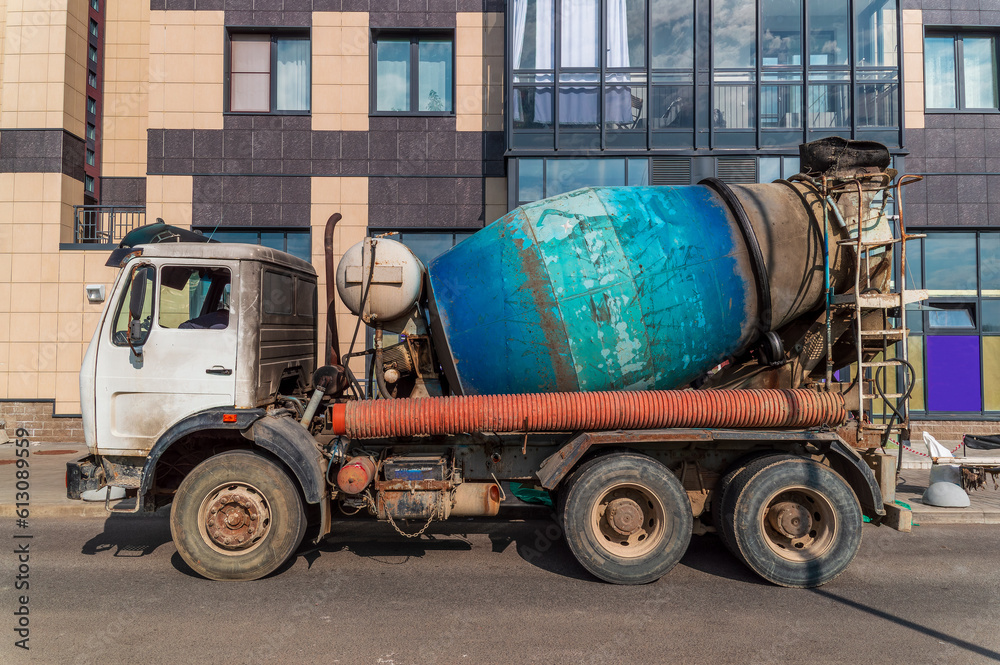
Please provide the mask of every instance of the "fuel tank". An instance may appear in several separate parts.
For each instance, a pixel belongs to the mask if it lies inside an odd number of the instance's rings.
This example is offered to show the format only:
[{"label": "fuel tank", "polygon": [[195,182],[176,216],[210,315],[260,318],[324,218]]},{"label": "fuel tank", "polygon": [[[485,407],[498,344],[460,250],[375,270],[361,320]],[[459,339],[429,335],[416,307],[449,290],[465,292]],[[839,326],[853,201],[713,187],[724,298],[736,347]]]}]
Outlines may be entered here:
[{"label": "fuel tank", "polygon": [[830,246],[831,278],[838,293],[849,277],[835,242],[849,236],[848,229],[838,226],[813,187],[784,181],[761,185],[729,186],[714,180],[695,186],[585,188],[517,208],[430,263],[427,272],[428,296],[435,347],[453,392],[467,395],[576,391],[670,389],[686,385],[728,357],[746,350],[764,331],[775,330],[824,303],[824,255]]}]

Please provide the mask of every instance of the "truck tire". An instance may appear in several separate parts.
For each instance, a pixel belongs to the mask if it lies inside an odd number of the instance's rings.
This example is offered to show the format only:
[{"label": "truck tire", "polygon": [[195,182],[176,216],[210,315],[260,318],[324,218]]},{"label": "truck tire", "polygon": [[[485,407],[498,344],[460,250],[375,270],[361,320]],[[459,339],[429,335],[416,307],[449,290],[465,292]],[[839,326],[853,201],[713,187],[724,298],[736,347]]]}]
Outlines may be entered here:
[{"label": "truck tire", "polygon": [[560,502],[565,538],[572,552],[583,567],[598,578],[617,584],[642,584],[655,581],[668,572],[684,555],[691,539],[693,519],[689,500],[679,480],[670,470],[652,458],[636,453],[615,453],[595,458],[583,464],[573,475],[560,493]]},{"label": "truck tire", "polygon": [[212,580],[254,580],[268,575],[288,560],[301,542],[306,526],[303,504],[297,488],[285,471],[272,461],[256,453],[245,451],[228,451],[207,459],[194,468],[181,484],[173,501],[170,518],[171,535],[179,554],[194,571]]},{"label": "truck tire", "polygon": [[731,515],[735,501],[735,492],[728,491],[735,480],[743,474],[751,463],[764,457],[793,457],[779,451],[756,451],[743,456],[734,463],[713,489],[710,509],[712,520],[719,538],[730,552],[739,559],[742,559],[734,540],[732,532],[732,520],[723,518],[727,510]]},{"label": "truck tire", "polygon": [[784,455],[765,457],[752,462],[733,481],[728,490],[733,499],[723,510],[724,527],[730,531],[738,556],[757,574],[776,585],[800,588],[817,587],[830,581],[846,569],[859,550],[862,532],[862,514],[858,500],[849,485],[834,471],[812,460]]}]

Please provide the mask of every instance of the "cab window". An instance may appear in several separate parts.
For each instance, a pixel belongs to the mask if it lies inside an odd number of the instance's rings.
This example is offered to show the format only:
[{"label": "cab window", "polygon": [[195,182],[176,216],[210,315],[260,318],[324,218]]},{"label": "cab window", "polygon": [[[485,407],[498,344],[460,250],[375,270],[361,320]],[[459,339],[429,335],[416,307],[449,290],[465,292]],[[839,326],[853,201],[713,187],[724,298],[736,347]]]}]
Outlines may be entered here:
[{"label": "cab window", "polygon": [[229,325],[231,278],[229,269],[217,267],[166,266],[161,269],[158,323],[160,327],[174,329],[226,329]]},{"label": "cab window", "polygon": [[155,288],[155,270],[152,266],[146,265],[138,267],[130,273],[127,285],[123,292],[116,312],[114,329],[112,339],[113,343],[118,346],[128,346],[127,334],[129,322],[129,306],[132,290],[135,283],[134,277],[140,271],[146,273],[146,287],[141,318],[141,326],[144,332],[150,330],[153,314],[153,299],[152,295]]}]

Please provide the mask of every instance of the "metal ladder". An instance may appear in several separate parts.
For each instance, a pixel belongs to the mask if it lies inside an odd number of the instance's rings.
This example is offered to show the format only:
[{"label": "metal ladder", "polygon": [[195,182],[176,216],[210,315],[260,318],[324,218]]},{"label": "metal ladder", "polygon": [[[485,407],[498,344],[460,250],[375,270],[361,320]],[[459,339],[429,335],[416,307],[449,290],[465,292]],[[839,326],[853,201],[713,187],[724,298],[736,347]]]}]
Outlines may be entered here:
[{"label": "metal ladder", "polygon": [[[855,249],[855,285],[852,293],[831,296],[832,306],[852,307],[857,356],[859,400],[859,443],[870,448],[884,445],[889,436],[909,428],[908,390],[889,392],[880,389],[879,383],[886,381],[890,371],[908,367],[907,348],[906,305],[928,298],[926,290],[906,290],[906,242],[912,239],[923,238],[925,234],[906,234],[898,190],[902,185],[918,181],[922,177],[905,175],[898,179],[895,185],[887,184],[882,188],[883,200],[878,215],[884,215],[890,196],[897,204],[896,226],[890,238],[866,238],[860,186],[856,237],[840,241],[838,245]],[[875,253],[892,252],[896,244],[900,245],[900,277],[888,292],[879,292],[872,288],[868,267]],[[876,399],[883,399],[888,407],[895,412],[886,423],[875,423],[865,414],[873,414]],[[889,354],[896,343],[901,343],[897,356],[890,359]],[[875,327],[865,327],[874,317],[881,323]],[[874,360],[866,361],[865,354],[878,351]],[[890,316],[891,310],[898,310],[898,316]],[[851,187],[859,186],[854,180]]]}]

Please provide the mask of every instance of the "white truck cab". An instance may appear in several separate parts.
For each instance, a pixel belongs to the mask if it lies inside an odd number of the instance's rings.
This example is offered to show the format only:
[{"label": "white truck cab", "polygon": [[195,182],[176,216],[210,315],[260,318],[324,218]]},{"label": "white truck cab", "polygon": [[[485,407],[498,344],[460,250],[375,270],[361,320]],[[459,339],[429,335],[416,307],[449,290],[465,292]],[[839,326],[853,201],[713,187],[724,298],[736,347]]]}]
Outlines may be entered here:
[{"label": "white truck cab", "polygon": [[82,412],[86,442],[91,453],[102,463],[104,476],[128,487],[137,482],[142,468],[157,443],[172,429],[194,416],[217,407],[235,412],[266,408],[280,395],[303,395],[315,369],[317,296],[315,271],[309,263],[279,251],[251,245],[183,242],[143,245],[115,252],[113,261],[123,254],[121,271],[84,358],[80,375]]}]

